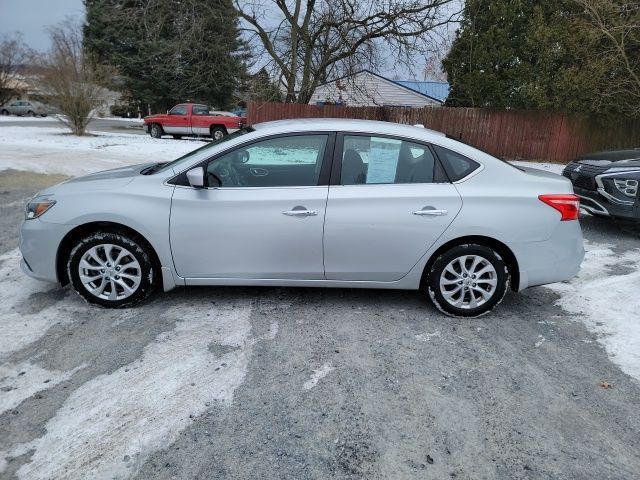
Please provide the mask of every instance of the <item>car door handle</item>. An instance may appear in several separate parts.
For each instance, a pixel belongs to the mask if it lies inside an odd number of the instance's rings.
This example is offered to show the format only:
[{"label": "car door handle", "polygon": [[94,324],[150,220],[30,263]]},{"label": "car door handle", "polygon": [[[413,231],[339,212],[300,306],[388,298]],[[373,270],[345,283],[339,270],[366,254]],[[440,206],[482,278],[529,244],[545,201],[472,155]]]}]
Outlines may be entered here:
[{"label": "car door handle", "polygon": [[268,171],[268,170],[261,168],[257,168],[253,167],[255,168],[250,168],[250,171],[252,175],[257,176],[267,176],[269,172]]},{"label": "car door handle", "polygon": [[294,210],[283,211],[282,213],[287,216],[316,216],[317,212],[312,210],[302,209],[292,209]]},{"label": "car door handle", "polygon": [[443,216],[448,214],[448,211],[443,209],[426,208],[421,210],[413,212],[413,215],[424,216]]}]

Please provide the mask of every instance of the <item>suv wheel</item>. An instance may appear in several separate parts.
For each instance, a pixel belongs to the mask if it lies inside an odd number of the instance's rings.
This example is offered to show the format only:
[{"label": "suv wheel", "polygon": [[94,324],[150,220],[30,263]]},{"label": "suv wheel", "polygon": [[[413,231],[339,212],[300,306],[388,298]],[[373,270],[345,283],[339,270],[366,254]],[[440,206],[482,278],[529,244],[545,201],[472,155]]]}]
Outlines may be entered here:
[{"label": "suv wheel", "polygon": [[75,245],[70,254],[67,266],[68,276],[75,290],[88,302],[114,308],[130,306],[147,298],[156,286],[156,275],[148,248],[136,238],[126,234],[107,232],[99,232],[82,237]]},{"label": "suv wheel", "polygon": [[509,271],[504,261],[496,251],[486,246],[473,244],[466,244],[453,247],[438,257],[433,264],[427,276],[427,285],[428,295],[434,305],[444,313],[451,316],[470,317],[475,317],[488,313],[504,298],[510,279]]},{"label": "suv wheel", "polygon": [[150,129],[150,133],[151,137],[156,138],[161,138],[163,134],[163,132],[162,127],[158,124],[152,124]]},{"label": "suv wheel", "polygon": [[213,140],[219,140],[223,138],[227,133],[226,129],[223,127],[217,126],[219,127],[212,127],[211,130],[211,136]]}]

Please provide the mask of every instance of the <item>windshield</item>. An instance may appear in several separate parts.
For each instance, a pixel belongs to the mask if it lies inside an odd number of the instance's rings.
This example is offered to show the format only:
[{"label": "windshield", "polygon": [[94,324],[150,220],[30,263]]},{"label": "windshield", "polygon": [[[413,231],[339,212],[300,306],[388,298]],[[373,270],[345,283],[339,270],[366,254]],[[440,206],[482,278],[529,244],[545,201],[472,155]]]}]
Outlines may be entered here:
[{"label": "windshield", "polygon": [[218,140],[215,140],[200,147],[173,161],[166,163],[152,173],[164,172],[175,167],[179,164],[200,155],[204,151],[211,148],[234,139],[240,136],[254,131],[253,127],[246,127],[235,132],[225,136]]}]

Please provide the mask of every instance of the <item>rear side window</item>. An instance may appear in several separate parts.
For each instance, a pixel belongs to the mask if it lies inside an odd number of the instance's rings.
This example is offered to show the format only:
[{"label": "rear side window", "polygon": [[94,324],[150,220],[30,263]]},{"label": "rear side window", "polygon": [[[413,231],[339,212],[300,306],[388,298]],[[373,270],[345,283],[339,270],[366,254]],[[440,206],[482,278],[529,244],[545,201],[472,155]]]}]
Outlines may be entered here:
[{"label": "rear side window", "polygon": [[203,105],[194,105],[192,108],[192,114],[195,115],[209,115],[209,109],[207,106]]},{"label": "rear side window", "polygon": [[370,184],[389,184],[436,183],[443,180],[442,175],[438,175],[437,162],[428,146],[393,138],[358,135],[346,135],[344,139],[340,185]]},{"label": "rear side window", "polygon": [[436,145],[432,145],[441,162],[448,176],[450,181],[454,182],[464,178],[480,167],[480,164],[458,153]]}]

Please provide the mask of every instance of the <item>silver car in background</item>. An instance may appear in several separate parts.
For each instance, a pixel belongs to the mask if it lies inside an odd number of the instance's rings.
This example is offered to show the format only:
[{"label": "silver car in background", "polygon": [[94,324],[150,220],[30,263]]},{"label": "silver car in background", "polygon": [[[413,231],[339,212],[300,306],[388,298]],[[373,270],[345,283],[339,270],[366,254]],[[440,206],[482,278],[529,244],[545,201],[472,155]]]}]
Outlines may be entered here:
[{"label": "silver car in background", "polygon": [[582,234],[578,220],[579,204],[569,181],[561,176],[529,168],[518,168],[437,132],[422,128],[382,122],[334,119],[309,119],[263,123],[249,127],[209,144],[172,162],[126,167],[73,179],[39,193],[29,202],[21,232],[22,270],[39,279],[71,284],[87,301],[109,307],[124,307],[145,299],[159,284],[167,291],[177,286],[220,285],[289,286],[406,289],[418,290],[445,314],[474,317],[487,312],[500,302],[507,291],[569,279],[577,273],[584,255]]},{"label": "silver car in background", "polygon": [[52,109],[46,105],[40,102],[23,100],[16,100],[4,105],[0,107],[0,115],[7,115],[28,116],[32,117],[39,116],[45,117],[50,113],[52,113]]}]

